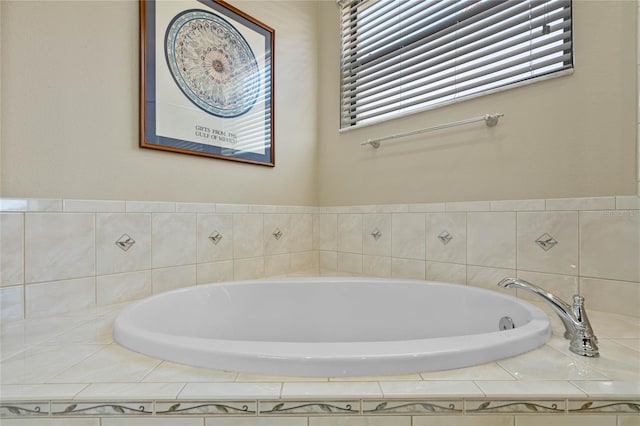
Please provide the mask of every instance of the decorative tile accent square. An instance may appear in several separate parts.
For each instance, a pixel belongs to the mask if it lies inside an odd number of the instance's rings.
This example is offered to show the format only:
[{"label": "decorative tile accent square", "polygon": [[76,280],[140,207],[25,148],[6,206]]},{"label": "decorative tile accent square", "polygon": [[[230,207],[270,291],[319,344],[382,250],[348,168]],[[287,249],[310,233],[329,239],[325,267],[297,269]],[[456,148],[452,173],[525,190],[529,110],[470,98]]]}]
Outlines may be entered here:
[{"label": "decorative tile accent square", "polygon": [[276,228],[272,234],[275,239],[278,240],[283,236],[283,232],[278,228]]},{"label": "decorative tile accent square", "polygon": [[467,262],[467,226],[466,213],[428,213],[427,218],[426,247],[426,259],[431,261],[444,262],[463,264]]},{"label": "decorative tile accent square", "polygon": [[95,218],[96,228],[96,275],[103,275],[146,270],[151,268],[151,215],[147,213],[97,213]]},{"label": "decorative tile accent square", "polygon": [[579,239],[578,228],[578,212],[570,212],[555,211],[553,212],[517,212],[517,255],[518,269],[522,270],[567,275],[577,275],[579,263],[578,243]]},{"label": "decorative tile accent square", "polygon": [[453,238],[454,237],[450,235],[448,231],[444,230],[438,235],[438,239],[442,242],[443,245],[447,245]]},{"label": "decorative tile accent square", "polygon": [[554,247],[559,242],[553,238],[553,237],[546,233],[543,234],[535,240],[536,244],[545,251],[547,251]]},{"label": "decorative tile accent square", "polygon": [[125,252],[129,250],[136,242],[132,237],[125,233],[115,242],[116,246]]},{"label": "decorative tile accent square", "polygon": [[223,239],[223,235],[221,234],[216,230],[215,230],[209,235],[208,239],[215,245],[216,245]]},{"label": "decorative tile accent square", "polygon": [[362,242],[362,246],[363,254],[367,255],[382,256],[391,256],[391,214],[364,214],[362,224],[363,231]]}]

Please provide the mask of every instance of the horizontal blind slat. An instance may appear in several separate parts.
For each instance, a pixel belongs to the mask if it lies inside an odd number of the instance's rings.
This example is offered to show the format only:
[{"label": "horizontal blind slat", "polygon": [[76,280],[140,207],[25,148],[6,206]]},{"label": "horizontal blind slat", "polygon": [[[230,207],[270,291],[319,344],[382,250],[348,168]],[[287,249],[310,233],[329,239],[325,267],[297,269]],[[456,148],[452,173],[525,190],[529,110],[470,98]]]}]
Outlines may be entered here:
[{"label": "horizontal blind slat", "polygon": [[[431,90],[442,90],[437,95],[429,96],[422,96],[431,91],[424,90],[410,97],[405,97],[400,100],[392,101],[387,101],[380,105],[378,105],[374,108],[364,108],[358,115],[358,121],[385,114],[393,111],[396,107],[395,105],[401,103],[403,108],[414,106],[421,103],[465,92],[471,89],[492,83],[503,79],[528,73],[530,74],[532,70],[529,66],[524,66],[497,76],[492,76],[485,78],[487,79],[459,86],[440,85]],[[536,65],[536,68],[544,68],[552,64],[566,61],[571,55],[566,54],[561,57],[541,62]],[[462,83],[473,79],[469,77],[462,80]],[[536,77],[532,75],[528,78]],[[371,111],[374,113],[366,114]],[[416,100],[419,96],[420,100]]]},{"label": "horizontal blind slat", "polygon": [[406,111],[470,96],[482,92],[573,67],[572,46],[571,0],[439,0],[428,1],[367,0],[350,2],[342,7],[341,126],[346,127],[381,117],[391,117]]},{"label": "horizontal blind slat", "polygon": [[[343,103],[351,103],[356,102],[359,107],[362,107],[381,98],[392,96],[413,89],[417,86],[422,85],[426,86],[438,80],[447,78],[470,71],[507,58],[512,55],[527,52],[531,49],[536,49],[544,46],[547,44],[539,42],[528,46],[523,46],[512,51],[481,60],[486,55],[478,54],[469,56],[466,60],[457,62],[455,68],[450,68],[445,64],[440,67],[434,67],[424,70],[420,73],[406,73],[392,76],[384,81],[380,81],[378,86],[358,87],[345,93]],[[570,47],[571,43],[565,43],[549,50],[548,48],[546,55],[561,52]],[[398,87],[390,92],[383,84],[392,83],[399,80],[402,80],[402,87]],[[555,41],[561,41],[564,37],[564,33],[554,37]],[[462,66],[472,61],[477,61],[470,65]],[[495,50],[490,52],[495,54]]]},{"label": "horizontal blind slat", "polygon": [[[529,16],[529,9],[521,7],[508,10],[499,8],[495,10],[496,14],[480,15],[473,19],[463,28],[456,26],[437,34],[425,38],[419,46],[407,46],[397,50],[393,55],[380,56],[375,59],[367,58],[365,66],[378,69],[389,61],[393,62],[393,60],[402,54],[409,54],[428,50],[432,43],[441,44],[446,41],[454,43],[456,39],[465,39],[475,34],[479,38],[487,31],[492,31],[493,27],[505,29],[528,22],[533,21],[537,24],[545,20],[545,15],[550,20],[567,17],[569,12],[563,8],[546,12],[542,9],[534,10]],[[357,61],[363,53],[359,52],[355,55],[345,52],[344,54],[349,55],[350,60],[348,64],[343,64],[343,72],[364,72],[363,70],[351,71],[356,67],[364,65],[363,60]],[[505,8],[510,5],[506,4],[501,7]],[[502,14],[499,12],[507,12]]]}]

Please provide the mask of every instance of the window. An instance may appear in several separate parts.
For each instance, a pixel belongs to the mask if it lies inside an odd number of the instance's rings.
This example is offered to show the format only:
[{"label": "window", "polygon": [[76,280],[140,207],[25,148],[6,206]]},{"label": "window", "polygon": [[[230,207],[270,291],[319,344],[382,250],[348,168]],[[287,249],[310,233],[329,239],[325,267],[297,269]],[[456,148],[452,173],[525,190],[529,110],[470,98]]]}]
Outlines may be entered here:
[{"label": "window", "polygon": [[341,11],[342,56],[341,61],[341,129],[391,118],[458,100],[550,74],[573,68],[572,41],[571,0],[342,0]]}]

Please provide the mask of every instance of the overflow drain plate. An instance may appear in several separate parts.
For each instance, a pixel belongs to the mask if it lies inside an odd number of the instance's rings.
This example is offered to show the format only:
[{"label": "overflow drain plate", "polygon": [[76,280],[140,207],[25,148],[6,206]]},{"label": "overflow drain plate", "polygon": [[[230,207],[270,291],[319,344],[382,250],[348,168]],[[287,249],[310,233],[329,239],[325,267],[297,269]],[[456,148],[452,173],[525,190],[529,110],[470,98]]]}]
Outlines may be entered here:
[{"label": "overflow drain plate", "polygon": [[499,329],[502,330],[507,330],[515,328],[515,325],[511,317],[507,316],[503,316],[499,321]]}]

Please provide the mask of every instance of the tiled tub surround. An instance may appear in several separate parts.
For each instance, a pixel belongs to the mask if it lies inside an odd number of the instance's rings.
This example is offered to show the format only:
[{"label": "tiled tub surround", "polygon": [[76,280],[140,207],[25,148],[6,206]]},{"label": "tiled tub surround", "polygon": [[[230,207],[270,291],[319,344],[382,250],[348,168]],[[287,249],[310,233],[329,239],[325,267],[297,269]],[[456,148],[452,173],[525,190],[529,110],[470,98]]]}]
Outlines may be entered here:
[{"label": "tiled tub surround", "polygon": [[464,425],[519,426],[560,425],[637,426],[640,422],[640,322],[638,318],[592,311],[591,319],[600,336],[601,358],[589,359],[570,353],[561,326],[554,328],[554,336],[546,345],[526,354],[465,369],[394,376],[346,378],[265,376],[191,367],[155,359],[129,351],[114,343],[112,333],[113,320],[126,304],[90,308],[70,314],[11,322],[2,326],[0,423],[4,426],[90,425],[95,426],[137,425],[152,426],[180,425],[307,426],[377,426]]},{"label": "tiled tub surround", "polygon": [[[320,207],[318,215],[318,244],[320,269],[357,275],[413,278],[473,285],[497,290],[496,283],[505,276],[516,276],[547,289],[567,301],[578,292],[586,298],[586,308],[640,317],[640,202],[637,196],[592,198],[450,203],[352,206],[344,207]],[[532,297],[519,290],[518,296]]]},{"label": "tiled tub surround", "polygon": [[541,286],[568,300],[576,291],[585,296],[587,308],[640,317],[640,196],[590,198],[330,207],[309,207],[153,202],[24,199],[0,199],[0,228],[1,252],[0,295],[2,321],[10,321],[59,313],[84,307],[129,301],[175,288],[211,282],[277,276],[309,271],[388,277],[414,278],[459,283],[496,289],[495,283],[506,276],[517,276]]},{"label": "tiled tub surround", "polygon": [[2,322],[50,315],[95,305],[105,305],[137,299],[168,290],[205,283],[283,275],[317,270],[317,252],[313,251],[313,224],[317,209],[313,207],[106,201],[1,199],[0,230],[2,260],[0,298]]}]

